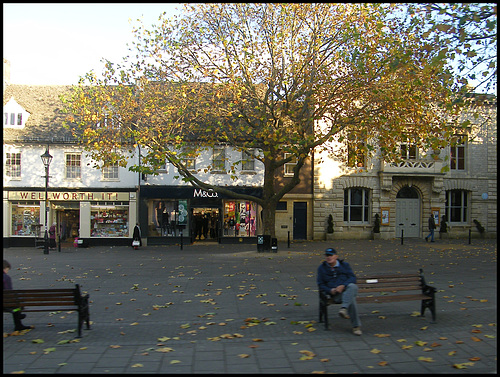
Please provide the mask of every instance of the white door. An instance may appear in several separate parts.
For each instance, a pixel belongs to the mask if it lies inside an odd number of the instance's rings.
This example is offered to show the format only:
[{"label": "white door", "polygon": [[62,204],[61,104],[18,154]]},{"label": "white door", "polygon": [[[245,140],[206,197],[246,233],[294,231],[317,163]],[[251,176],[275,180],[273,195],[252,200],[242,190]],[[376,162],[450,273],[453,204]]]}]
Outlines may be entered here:
[{"label": "white door", "polygon": [[396,232],[395,236],[398,238],[401,237],[401,232],[403,229],[403,237],[408,238],[420,237],[420,199],[409,199],[405,198],[403,199],[396,199]]}]

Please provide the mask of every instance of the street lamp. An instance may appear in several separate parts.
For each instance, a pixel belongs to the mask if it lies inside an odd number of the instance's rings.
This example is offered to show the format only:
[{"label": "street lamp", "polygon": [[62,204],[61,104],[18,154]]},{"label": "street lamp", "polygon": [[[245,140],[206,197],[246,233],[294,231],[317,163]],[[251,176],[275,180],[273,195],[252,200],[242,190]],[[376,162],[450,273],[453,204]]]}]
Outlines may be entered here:
[{"label": "street lamp", "polygon": [[49,178],[49,167],[53,157],[49,154],[48,145],[45,153],[40,156],[45,167],[45,174],[46,172],[45,179],[45,223],[44,246],[44,254],[49,254],[49,248],[48,231],[47,227],[48,205],[48,193],[47,193]]}]

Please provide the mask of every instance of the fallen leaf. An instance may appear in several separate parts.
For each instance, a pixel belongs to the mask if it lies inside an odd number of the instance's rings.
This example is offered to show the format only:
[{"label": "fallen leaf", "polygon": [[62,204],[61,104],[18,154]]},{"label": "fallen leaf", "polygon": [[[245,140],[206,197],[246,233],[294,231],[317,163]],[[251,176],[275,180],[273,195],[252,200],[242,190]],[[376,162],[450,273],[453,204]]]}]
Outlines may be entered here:
[{"label": "fallen leaf", "polygon": [[430,357],[425,357],[421,356],[417,359],[420,361],[431,362],[436,362]]},{"label": "fallen leaf", "polygon": [[44,340],[40,339],[35,339],[31,341],[33,342],[31,343],[39,344],[44,343]]},{"label": "fallen leaf", "polygon": [[179,360],[172,360],[171,359],[170,364],[174,364],[181,363],[181,361]]},{"label": "fallen leaf", "polygon": [[381,338],[385,337],[389,337],[392,335],[388,334],[374,334],[374,336]]},{"label": "fallen leaf", "polygon": [[251,356],[248,354],[239,354],[238,357],[243,358],[248,358]]},{"label": "fallen leaf", "polygon": [[381,361],[377,363],[377,364],[381,366],[385,366],[389,364],[388,363],[387,361]]},{"label": "fallen leaf", "polygon": [[479,338],[473,336],[473,337],[470,338],[475,342],[480,342],[483,340]]},{"label": "fallen leaf", "polygon": [[134,364],[130,367],[135,368],[140,367],[144,367],[144,365],[139,363],[135,363],[137,364]]},{"label": "fallen leaf", "polygon": [[373,349],[369,352],[376,354],[381,353],[379,352],[383,352],[381,350],[377,349]]}]

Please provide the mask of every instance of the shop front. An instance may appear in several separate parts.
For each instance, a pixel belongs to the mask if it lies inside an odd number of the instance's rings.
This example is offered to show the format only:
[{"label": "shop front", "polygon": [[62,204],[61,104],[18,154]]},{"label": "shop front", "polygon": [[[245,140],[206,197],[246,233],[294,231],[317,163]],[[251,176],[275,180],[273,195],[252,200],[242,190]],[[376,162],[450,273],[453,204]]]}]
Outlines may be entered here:
[{"label": "shop front", "polygon": [[[51,224],[56,223],[56,239],[65,247],[71,247],[75,244],[82,246],[107,245],[129,245],[131,241],[133,225],[137,222],[136,209],[136,192],[124,191],[48,191],[47,222],[49,228]],[[44,237],[45,227],[45,219],[44,212],[46,207],[45,193],[40,191],[17,190],[4,192],[4,218],[8,223],[4,228],[4,246],[35,246],[35,239]]]},{"label": "shop front", "polygon": [[[260,214],[262,209],[256,203],[246,200],[230,198],[213,191],[208,191],[188,186],[141,186],[139,211],[141,215],[141,223],[142,229],[148,229],[143,234],[143,238],[147,238],[147,244],[151,245],[172,244],[184,243],[203,242],[233,243],[256,243],[258,233],[261,226]],[[259,197],[262,193],[261,188],[247,187],[231,188],[236,193],[242,193]]]}]

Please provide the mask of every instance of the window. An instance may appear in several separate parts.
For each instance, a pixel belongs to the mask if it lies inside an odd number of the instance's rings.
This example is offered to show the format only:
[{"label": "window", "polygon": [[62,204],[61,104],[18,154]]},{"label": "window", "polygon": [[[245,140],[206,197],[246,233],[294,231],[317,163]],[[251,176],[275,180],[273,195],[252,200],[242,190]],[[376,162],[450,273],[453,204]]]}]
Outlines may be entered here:
[{"label": "window", "polygon": [[213,150],[212,163],[212,167],[214,171],[218,171],[221,172],[225,171],[225,147],[223,146],[214,146]]},{"label": "window", "polygon": [[119,178],[119,167],[118,163],[114,163],[113,165],[107,167],[103,167],[102,170],[102,179],[105,180],[118,180]]},{"label": "window", "polygon": [[279,211],[287,211],[287,202],[285,201],[279,201],[276,206],[276,210]]},{"label": "window", "polygon": [[445,209],[446,217],[450,223],[466,223],[468,220],[467,211],[468,199],[468,195],[467,191],[461,190],[451,190],[446,192]]},{"label": "window", "polygon": [[254,171],[255,169],[255,161],[254,157],[255,153],[255,150],[256,149],[252,148],[247,150],[242,151],[242,163],[241,167],[242,171]]},{"label": "window", "polygon": [[417,155],[418,155],[417,151],[417,147],[408,143],[402,143],[400,146],[401,154],[401,158],[405,160],[413,160],[417,159]]},{"label": "window", "polygon": [[363,142],[355,141],[347,141],[348,163],[348,167],[365,167],[366,165],[365,159],[364,144]]},{"label": "window", "polygon": [[12,206],[12,236],[23,236],[38,237],[41,235],[40,212],[40,205],[30,202],[18,203],[13,201]]},{"label": "window", "polygon": [[293,154],[287,153],[286,152],[284,158],[286,159],[292,156],[293,156],[290,162],[284,164],[284,175],[287,176],[293,176],[294,174],[294,169],[297,163],[297,159]]},{"label": "window", "polygon": [[21,153],[6,153],[6,176],[12,178],[20,178],[21,176]]},{"label": "window", "polygon": [[362,188],[349,188],[344,191],[344,221],[351,223],[369,223],[369,190]]},{"label": "window", "polygon": [[18,113],[10,112],[12,113],[5,112],[4,115],[4,125],[8,125],[13,126],[17,125],[18,126],[22,126],[23,124],[23,115],[22,113]]},{"label": "window", "polygon": [[457,145],[450,148],[451,149],[450,158],[450,169],[453,170],[465,170],[465,150],[466,146],[465,142],[465,138],[461,137]]},{"label": "window", "polygon": [[66,154],[66,178],[69,179],[80,179],[81,177],[81,154],[75,154],[70,153]]}]

